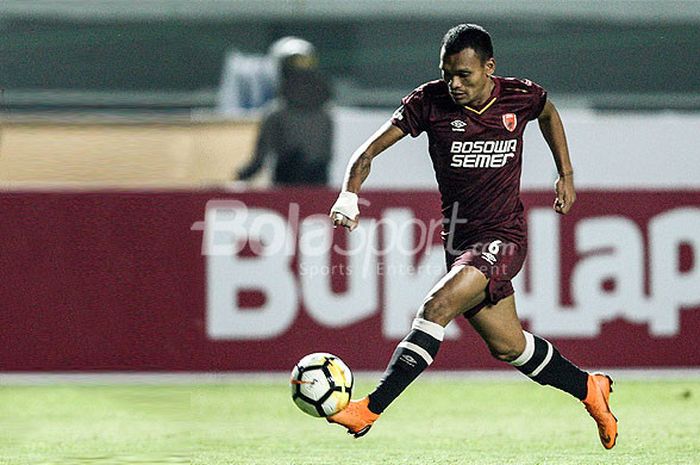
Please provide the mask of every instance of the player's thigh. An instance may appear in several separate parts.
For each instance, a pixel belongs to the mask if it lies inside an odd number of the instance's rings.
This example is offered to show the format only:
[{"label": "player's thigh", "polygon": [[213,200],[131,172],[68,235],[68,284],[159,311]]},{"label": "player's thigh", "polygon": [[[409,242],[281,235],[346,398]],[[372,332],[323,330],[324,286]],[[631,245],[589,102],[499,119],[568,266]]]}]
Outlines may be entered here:
[{"label": "player's thigh", "polygon": [[431,290],[418,311],[418,316],[445,326],[457,316],[483,301],[486,296],[485,289],[488,284],[488,280],[484,274],[474,267],[461,265],[453,267]]},{"label": "player's thigh", "polygon": [[511,361],[521,354],[525,347],[525,340],[522,327],[516,311],[514,294],[502,299],[495,304],[486,307],[468,320],[472,326],[484,340],[494,356],[502,360]]}]

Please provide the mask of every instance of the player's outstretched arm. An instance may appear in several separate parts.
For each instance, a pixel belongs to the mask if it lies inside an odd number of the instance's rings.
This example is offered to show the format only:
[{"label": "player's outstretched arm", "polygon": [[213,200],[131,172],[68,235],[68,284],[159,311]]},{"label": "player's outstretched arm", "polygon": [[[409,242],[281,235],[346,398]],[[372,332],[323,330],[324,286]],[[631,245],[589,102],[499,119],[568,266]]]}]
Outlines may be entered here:
[{"label": "player's outstretched arm", "polygon": [[352,231],[357,227],[359,220],[358,194],[362,184],[370,173],[372,160],[385,150],[405,136],[403,131],[388,121],[353,153],[347,167],[341,192],[337,200],[331,209],[330,216],[334,226],[342,225]]},{"label": "player's outstretched arm", "polygon": [[538,121],[540,129],[552,153],[557,169],[559,176],[555,184],[556,198],[554,204],[554,208],[557,213],[564,214],[568,213],[576,199],[573,178],[573,168],[570,159],[566,137],[562,121],[554,105],[548,100],[538,118]]}]

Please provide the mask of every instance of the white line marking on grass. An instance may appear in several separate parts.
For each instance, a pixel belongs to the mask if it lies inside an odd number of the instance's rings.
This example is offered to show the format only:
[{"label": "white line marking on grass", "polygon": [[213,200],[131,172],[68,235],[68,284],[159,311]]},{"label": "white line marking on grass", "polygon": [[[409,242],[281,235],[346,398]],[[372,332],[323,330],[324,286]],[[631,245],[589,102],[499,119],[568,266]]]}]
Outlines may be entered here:
[{"label": "white line marking on grass", "polygon": [[[67,384],[100,385],[124,384],[129,385],[169,385],[252,383],[288,383],[289,371],[274,371],[272,372],[189,372],[167,373],[139,372],[82,372],[78,373],[0,372],[0,386],[25,385],[44,385]],[[627,369],[623,368],[595,369],[610,374],[615,380],[634,381],[673,380],[700,380],[700,368],[643,369]],[[460,380],[491,382],[495,381],[512,382],[531,382],[528,378],[516,371],[512,370],[428,371],[420,377],[429,381]],[[382,376],[380,371],[356,371],[354,376],[361,382],[375,382]]]}]

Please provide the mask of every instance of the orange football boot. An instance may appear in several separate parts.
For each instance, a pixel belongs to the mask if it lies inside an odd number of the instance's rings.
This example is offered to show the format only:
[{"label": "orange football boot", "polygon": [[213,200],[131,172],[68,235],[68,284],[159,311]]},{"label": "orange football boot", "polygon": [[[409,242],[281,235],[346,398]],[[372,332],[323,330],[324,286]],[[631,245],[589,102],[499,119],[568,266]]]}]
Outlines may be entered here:
[{"label": "orange football boot", "polygon": [[350,401],[347,407],[334,415],[327,418],[328,422],[338,424],[347,428],[347,432],[357,438],[361,437],[367,433],[374,422],[378,419],[380,415],[376,414],[369,410],[368,406],[369,402],[369,396],[356,401]]},{"label": "orange football boot", "polygon": [[600,441],[606,449],[612,449],[615,445],[618,433],[617,424],[617,419],[610,410],[609,401],[610,392],[613,392],[612,387],[613,381],[609,376],[602,373],[594,373],[588,375],[587,388],[587,395],[583,402],[586,409],[592,418],[596,421],[598,428]]}]

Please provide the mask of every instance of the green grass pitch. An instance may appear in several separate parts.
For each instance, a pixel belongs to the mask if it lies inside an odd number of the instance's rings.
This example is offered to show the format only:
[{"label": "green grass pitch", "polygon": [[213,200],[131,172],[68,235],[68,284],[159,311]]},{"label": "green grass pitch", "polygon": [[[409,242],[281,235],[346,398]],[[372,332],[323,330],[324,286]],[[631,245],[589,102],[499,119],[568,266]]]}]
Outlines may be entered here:
[{"label": "green grass pitch", "polygon": [[[553,389],[524,381],[493,381],[452,378],[427,378],[419,380],[391,406],[366,437],[355,441],[339,427],[302,414],[291,402],[285,374],[278,380],[229,382],[224,384],[179,385],[53,385],[0,387],[0,464],[22,465],[187,463],[196,465],[371,464],[500,464],[589,464],[700,464],[700,380],[658,381],[616,381],[612,407],[620,420],[620,435],[616,448],[607,452],[599,445],[595,424],[577,401]],[[358,395],[368,392],[372,378],[361,376],[356,391]]]}]

